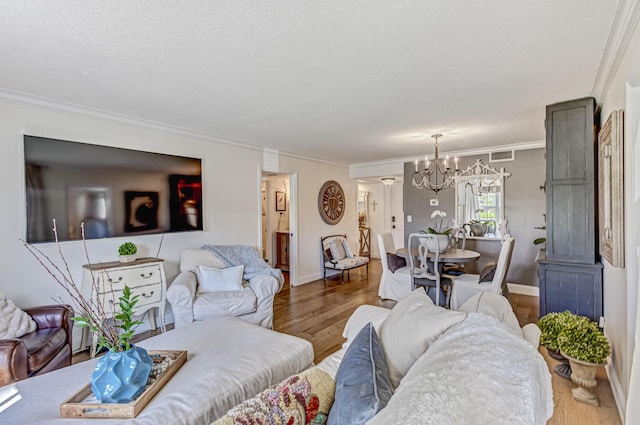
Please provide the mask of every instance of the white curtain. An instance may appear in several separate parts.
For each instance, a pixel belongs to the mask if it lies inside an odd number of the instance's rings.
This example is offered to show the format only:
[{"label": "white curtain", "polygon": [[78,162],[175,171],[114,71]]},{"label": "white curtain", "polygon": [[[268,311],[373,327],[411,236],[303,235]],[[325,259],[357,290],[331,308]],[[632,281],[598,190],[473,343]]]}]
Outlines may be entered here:
[{"label": "white curtain", "polygon": [[472,220],[477,220],[478,216],[477,211],[479,207],[479,201],[477,193],[479,193],[480,185],[479,180],[469,180],[465,186],[464,199],[464,203],[465,207],[464,212],[463,223],[468,223]]}]

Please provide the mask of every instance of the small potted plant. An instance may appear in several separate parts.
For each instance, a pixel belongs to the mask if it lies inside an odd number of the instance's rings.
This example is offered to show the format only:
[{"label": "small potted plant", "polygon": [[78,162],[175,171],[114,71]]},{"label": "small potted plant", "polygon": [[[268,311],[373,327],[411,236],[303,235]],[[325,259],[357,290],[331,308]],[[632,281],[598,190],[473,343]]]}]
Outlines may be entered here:
[{"label": "small potted plant", "polygon": [[118,250],[120,262],[131,262],[136,260],[137,247],[134,243],[130,242],[125,242],[119,246]]},{"label": "small potted plant", "polygon": [[[426,232],[421,230],[422,233],[433,234],[437,235],[439,252],[442,253],[446,251],[449,246],[450,242],[450,235],[452,231],[452,227],[447,227],[444,222],[444,218],[446,217],[446,212],[438,210],[436,210],[431,214],[431,218],[436,220],[436,222],[433,226],[428,228]],[[435,251],[436,247],[431,245],[429,242],[429,251]]]}]

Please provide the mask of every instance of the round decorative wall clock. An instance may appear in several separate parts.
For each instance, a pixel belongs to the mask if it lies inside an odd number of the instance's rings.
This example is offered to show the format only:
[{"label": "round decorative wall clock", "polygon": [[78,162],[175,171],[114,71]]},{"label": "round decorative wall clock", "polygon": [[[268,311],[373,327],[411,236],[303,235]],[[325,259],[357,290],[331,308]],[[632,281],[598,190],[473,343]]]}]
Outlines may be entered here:
[{"label": "round decorative wall clock", "polygon": [[345,206],[345,198],[343,190],[339,183],[335,181],[328,181],[320,188],[318,199],[318,207],[321,218],[328,224],[334,225],[341,221],[344,214]]}]

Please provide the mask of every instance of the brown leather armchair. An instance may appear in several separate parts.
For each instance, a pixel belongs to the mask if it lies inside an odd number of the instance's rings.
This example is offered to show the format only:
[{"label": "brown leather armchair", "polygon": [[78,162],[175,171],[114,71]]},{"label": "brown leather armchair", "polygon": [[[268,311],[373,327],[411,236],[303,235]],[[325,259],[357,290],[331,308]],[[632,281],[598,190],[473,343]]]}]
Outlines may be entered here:
[{"label": "brown leather armchair", "polygon": [[50,305],[25,310],[34,320],[37,324],[37,329],[33,332],[26,334],[19,338],[0,340],[0,387],[24,379],[28,377],[45,373],[71,365],[72,330],[73,326],[73,310],[70,306]]}]

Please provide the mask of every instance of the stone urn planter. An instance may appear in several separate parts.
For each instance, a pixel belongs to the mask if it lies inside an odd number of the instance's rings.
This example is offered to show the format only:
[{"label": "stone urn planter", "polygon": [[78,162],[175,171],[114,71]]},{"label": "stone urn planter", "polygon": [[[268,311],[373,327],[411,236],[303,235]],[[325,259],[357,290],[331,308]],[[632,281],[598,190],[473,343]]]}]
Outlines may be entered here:
[{"label": "stone urn planter", "polygon": [[598,367],[606,364],[606,362],[600,364],[585,362],[563,354],[563,356],[567,358],[571,367],[571,380],[580,387],[572,389],[572,394],[575,400],[592,405],[596,406],[600,405],[596,397],[596,396],[589,390],[597,385],[596,374]]},{"label": "stone urn planter", "polygon": [[559,376],[565,379],[571,379],[571,367],[569,363],[569,360],[558,351],[547,347],[547,351],[550,357],[560,362],[559,364],[554,367],[554,372]]}]

